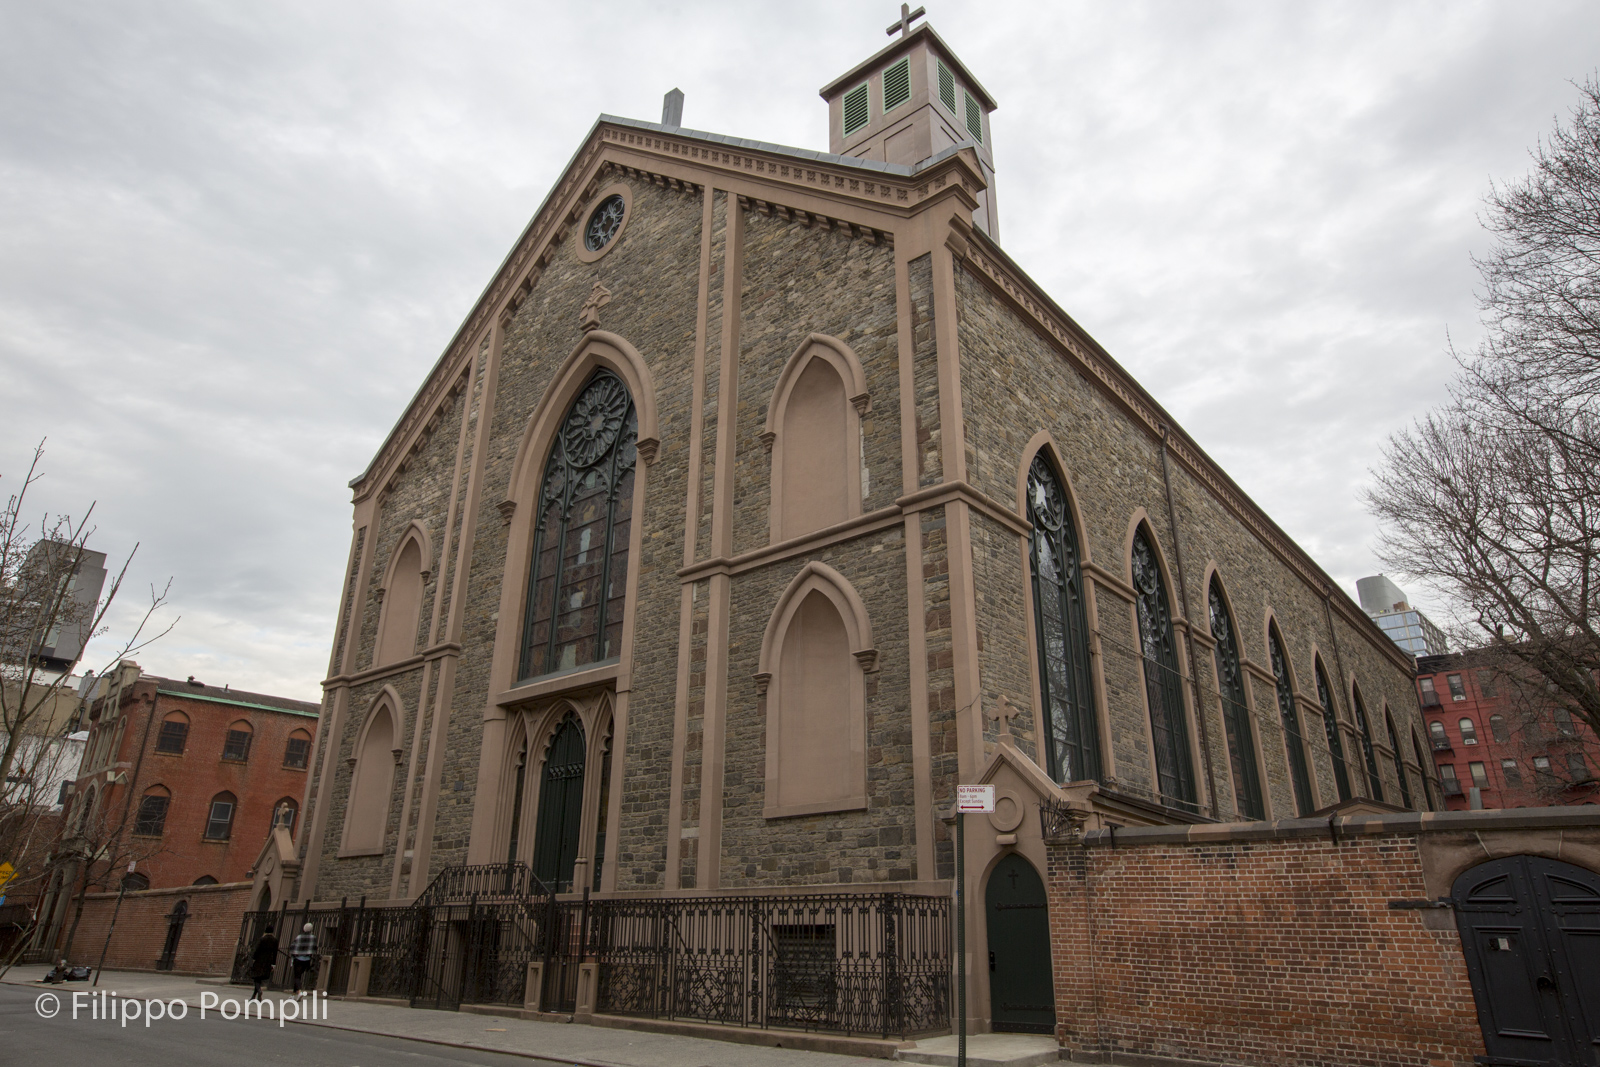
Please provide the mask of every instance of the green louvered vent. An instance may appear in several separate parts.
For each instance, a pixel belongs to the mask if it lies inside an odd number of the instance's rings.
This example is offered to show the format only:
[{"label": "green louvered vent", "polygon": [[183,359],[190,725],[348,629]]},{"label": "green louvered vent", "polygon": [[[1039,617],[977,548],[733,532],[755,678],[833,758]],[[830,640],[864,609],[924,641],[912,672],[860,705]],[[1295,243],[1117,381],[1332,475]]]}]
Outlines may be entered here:
[{"label": "green louvered vent", "polygon": [[952,73],[942,61],[937,61],[938,90],[940,99],[951,112],[955,114],[957,105],[955,83]]},{"label": "green louvered vent", "polygon": [[965,99],[966,125],[969,132],[977,142],[983,143],[982,124],[982,112],[980,104],[970,93],[964,93]]},{"label": "green louvered vent", "polygon": [[870,119],[870,102],[868,85],[864,83],[844,94],[843,103],[843,134],[847,136],[866,126]]},{"label": "green louvered vent", "polygon": [[909,68],[909,57],[905,57],[885,70],[882,77],[883,91],[883,111],[886,113],[907,102],[911,95]]}]

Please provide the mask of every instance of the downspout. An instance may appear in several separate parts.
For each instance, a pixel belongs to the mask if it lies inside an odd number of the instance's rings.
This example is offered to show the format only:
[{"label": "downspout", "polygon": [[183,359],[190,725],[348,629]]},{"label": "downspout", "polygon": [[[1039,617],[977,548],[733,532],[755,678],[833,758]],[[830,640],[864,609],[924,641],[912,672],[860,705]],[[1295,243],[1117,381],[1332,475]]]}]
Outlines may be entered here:
[{"label": "downspout", "polygon": [[1176,523],[1174,499],[1169,467],[1167,443],[1169,428],[1165,424],[1161,428],[1161,457],[1167,509],[1174,551],[1174,560],[1180,604],[1185,621],[1185,646],[1189,662],[1189,680],[1193,697],[1196,721],[1198,727],[1210,814],[1213,819],[1218,817],[1208,731],[1198,683],[1198,675],[1192,635],[1193,622],[1188,607],[1180,538]]}]

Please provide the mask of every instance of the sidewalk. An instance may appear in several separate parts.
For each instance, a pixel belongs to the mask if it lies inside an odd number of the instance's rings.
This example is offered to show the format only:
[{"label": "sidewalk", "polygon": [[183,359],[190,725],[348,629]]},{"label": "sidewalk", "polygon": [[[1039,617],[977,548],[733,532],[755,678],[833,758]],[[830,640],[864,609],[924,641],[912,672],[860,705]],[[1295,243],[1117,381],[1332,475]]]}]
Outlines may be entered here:
[{"label": "sidewalk", "polygon": [[[326,1001],[328,1020],[300,1020],[297,1024],[322,1026],[453,1046],[515,1054],[537,1062],[579,1067],[885,1067],[885,1059],[759,1046],[673,1034],[648,1033],[611,1027],[549,1021],[532,1021],[466,1012],[438,1011],[371,1002],[334,999]],[[123,998],[181,1000],[198,1010],[202,992],[244,1001],[250,988],[223,984],[223,980],[107,970],[98,986]],[[91,989],[89,981],[46,986],[37,984],[47,966],[14,967],[0,982],[54,991],[70,1006],[72,992]],[[987,1039],[1006,1035],[980,1035],[969,1040],[972,1054]],[[952,1040],[936,1038],[922,1044],[939,1047]],[[274,1002],[287,994],[272,993],[266,998]],[[907,1060],[918,1050],[908,1049]]]}]

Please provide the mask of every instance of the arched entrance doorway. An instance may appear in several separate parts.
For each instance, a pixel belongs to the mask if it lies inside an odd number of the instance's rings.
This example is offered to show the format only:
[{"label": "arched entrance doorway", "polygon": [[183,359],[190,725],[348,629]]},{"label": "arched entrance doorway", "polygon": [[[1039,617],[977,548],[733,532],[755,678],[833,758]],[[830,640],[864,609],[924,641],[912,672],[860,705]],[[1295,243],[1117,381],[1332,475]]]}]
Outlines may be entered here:
[{"label": "arched entrance doorway", "polygon": [[992,871],[985,890],[985,904],[989,960],[990,1009],[991,1027],[995,1032],[1054,1033],[1055,1017],[1047,904],[1043,881],[1030,863],[1015,852],[1002,858]]},{"label": "arched entrance doorway", "polygon": [[1565,863],[1536,856],[1512,856],[1484,863],[1463,873],[1453,885],[1453,904],[1489,1061],[1533,1065],[1593,1064],[1600,1046],[1600,874]]}]

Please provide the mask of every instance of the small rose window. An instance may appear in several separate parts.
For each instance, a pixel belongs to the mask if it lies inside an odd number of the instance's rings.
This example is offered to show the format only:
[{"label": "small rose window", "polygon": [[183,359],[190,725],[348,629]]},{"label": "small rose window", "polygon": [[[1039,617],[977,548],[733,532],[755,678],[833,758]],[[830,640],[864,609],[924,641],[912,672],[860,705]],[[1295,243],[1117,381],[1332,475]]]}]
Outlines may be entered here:
[{"label": "small rose window", "polygon": [[603,200],[593,212],[585,228],[584,241],[586,249],[591,252],[598,252],[612,240],[622,223],[625,211],[625,203],[621,195],[612,195]]}]

